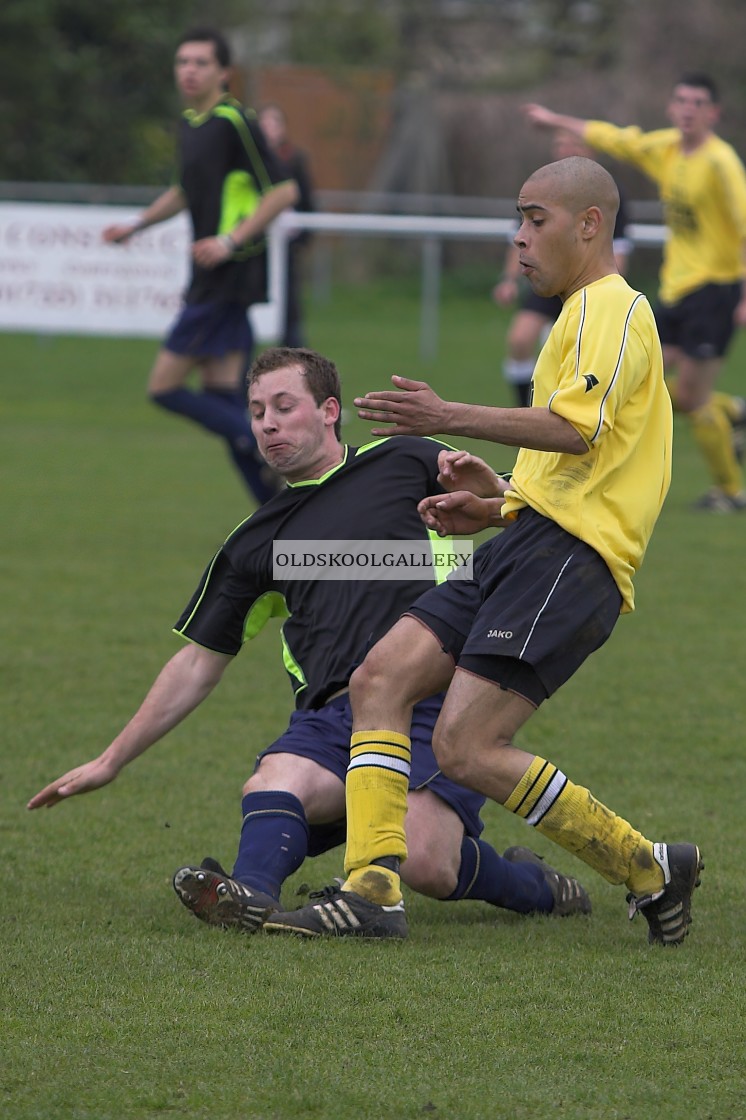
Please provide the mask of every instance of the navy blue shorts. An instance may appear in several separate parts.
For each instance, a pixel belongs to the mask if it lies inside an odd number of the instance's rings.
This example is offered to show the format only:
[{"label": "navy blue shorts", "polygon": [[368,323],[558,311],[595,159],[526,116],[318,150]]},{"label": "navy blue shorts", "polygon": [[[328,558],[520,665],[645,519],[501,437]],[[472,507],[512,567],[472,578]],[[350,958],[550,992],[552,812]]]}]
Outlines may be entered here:
[{"label": "navy blue shorts", "polygon": [[218,302],[205,302],[185,305],[162,345],[164,349],[176,354],[192,356],[196,358],[222,357],[231,352],[239,351],[249,354],[253,348],[253,334],[246,307],[241,304]]},{"label": "navy blue shorts", "polygon": [[610,635],[621,611],[622,597],[606,563],[595,550],[531,508],[523,508],[510,526],[475,550],[473,580],[450,580],[425,592],[407,612],[427,625],[459,667],[526,697],[535,707],[553,694]]},{"label": "navy blue shorts", "polygon": [[690,293],[675,304],[668,305],[659,303],[655,308],[655,318],[662,346],[676,347],[689,357],[702,361],[724,356],[735,329],[734,312],[741,298],[741,282],[728,284],[708,284]]},{"label": "navy blue shorts", "polygon": [[[272,753],[285,753],[297,755],[310,759],[334,774],[344,783],[349,760],[352,717],[348,693],[331,700],[319,710],[301,710],[293,712],[287,730],[257,757],[257,768],[265,755]],[[431,745],[432,732],[442,705],[443,694],[421,701],[414,707],[411,730],[412,754],[409,790],[428,789],[437,795],[457,813],[468,836],[478,837],[484,828],[479,813],[486,798],[449,780],[440,773]],[[346,838],[346,822],[342,819],[338,822],[310,826],[309,855],[316,856],[344,843]]]}]

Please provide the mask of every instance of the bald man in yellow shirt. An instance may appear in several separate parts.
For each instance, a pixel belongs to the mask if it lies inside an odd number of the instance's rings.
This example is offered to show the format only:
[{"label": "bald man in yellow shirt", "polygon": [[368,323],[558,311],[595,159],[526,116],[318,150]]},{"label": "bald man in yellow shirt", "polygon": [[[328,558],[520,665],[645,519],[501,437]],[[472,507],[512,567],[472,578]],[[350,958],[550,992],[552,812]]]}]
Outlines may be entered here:
[{"label": "bald man in yellow shirt", "polygon": [[675,86],[667,110],[672,127],[645,133],[636,126],[621,128],[604,121],[583,119],[556,113],[538,104],[525,105],[526,116],[539,127],[572,131],[595,149],[636,166],[657,184],[669,234],[663,254],[658,305],[655,312],[667,371],[677,373],[669,385],[675,408],[687,414],[712,478],[713,488],[695,503],[695,507],[724,514],[746,510],[743,472],[739,461],[746,422],[746,400],[715,390],[715,383],[735,327],[746,325],[746,296],[742,288],[746,242],[746,171],[734,148],[713,132],[720,113],[718,88],[708,74],[684,74]]},{"label": "bald man in yellow shirt", "polygon": [[520,448],[509,484],[467,452],[443,450],[438,469],[456,492],[427,498],[418,507],[427,527],[443,535],[474,533],[493,525],[504,528],[474,553],[473,578],[448,580],[422,595],[367,655],[349,683],[354,727],[346,785],[347,817],[346,881],[297,911],[271,915],[264,929],[307,936],[405,937],[399,863],[407,857],[404,828],[412,708],[419,698],[448,689],[432,741],[440,770],[499,803],[613,883],[626,885],[631,917],[640,911],[647,920],[650,942],[668,947],[685,940],[691,918],[691,901],[703,864],[696,844],[652,842],[549,761],[514,745],[515,734],[609,637],[621,612],[634,609],[633,583],[666,494],[671,476],[672,408],[664,380],[661,348],[649,302],[618,274],[611,239],[620,196],[610,174],[595,161],[574,156],[542,167],[525,182],[517,202],[522,224],[515,237],[522,271],[538,296],[560,295],[564,306],[537,361],[531,407],[505,408],[444,401],[425,383],[394,377],[395,391],[372,392],[355,401],[362,419],[393,426],[373,429],[374,435],[451,433]]}]

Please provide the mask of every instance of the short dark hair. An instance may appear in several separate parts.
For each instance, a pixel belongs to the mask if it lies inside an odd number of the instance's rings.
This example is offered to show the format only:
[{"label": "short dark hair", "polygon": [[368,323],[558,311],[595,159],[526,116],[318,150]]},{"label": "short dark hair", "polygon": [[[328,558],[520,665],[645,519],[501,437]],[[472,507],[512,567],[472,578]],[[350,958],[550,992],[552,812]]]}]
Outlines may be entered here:
[{"label": "short dark hair", "polygon": [[719,104],[720,100],[719,90],[717,84],[707,73],[692,71],[681,76],[676,83],[678,85],[683,85],[697,89],[706,90],[709,94],[711,99],[714,104]]},{"label": "short dark hair", "polygon": [[223,34],[214,28],[206,27],[194,27],[184,32],[180,37],[177,43],[177,48],[188,42],[209,42],[213,44],[216,59],[222,68],[228,68],[231,64],[231,51],[227,40]]},{"label": "short dark hair", "polygon": [[248,374],[248,389],[252,386],[262,375],[292,366],[300,366],[313,399],[319,407],[329,398],[334,398],[340,404],[340,415],[334,426],[334,432],[337,439],[341,439],[341,384],[336,365],[329,359],[317,352],[308,348],[272,347],[261,353],[253,363]]}]

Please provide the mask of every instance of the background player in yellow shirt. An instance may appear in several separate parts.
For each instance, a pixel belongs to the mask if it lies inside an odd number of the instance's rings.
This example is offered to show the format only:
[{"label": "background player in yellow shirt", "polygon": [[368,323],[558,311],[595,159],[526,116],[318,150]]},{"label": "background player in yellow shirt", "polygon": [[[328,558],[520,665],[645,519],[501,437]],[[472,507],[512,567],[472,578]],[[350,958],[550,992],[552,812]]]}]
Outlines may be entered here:
[{"label": "background player in yellow shirt", "polygon": [[394,377],[398,391],[374,392],[355,402],[362,418],[394,425],[373,433],[452,433],[520,447],[509,489],[502,498],[495,477],[464,452],[441,451],[439,467],[456,492],[427,498],[419,505],[425,524],[441,533],[473,533],[492,525],[505,527],[475,552],[473,580],[448,580],[420,597],[368,654],[350,680],[353,731],[346,785],[347,821],[346,883],[299,911],[272,915],[265,929],[311,936],[357,934],[375,910],[380,931],[387,921],[403,928],[398,862],[406,858],[404,826],[412,708],[419,698],[448,688],[432,741],[441,770],[506,807],[615,884],[626,884],[631,917],[639,910],[648,920],[650,942],[677,945],[687,935],[692,897],[702,863],[694,843],[652,843],[549,761],[514,745],[515,734],[609,636],[621,611],[633,608],[632,583],[670,483],[672,412],[654,318],[648,302],[617,274],[611,236],[619,201],[613,178],[596,161],[575,157],[546,165],[529,178],[518,197],[522,223],[516,237],[523,272],[538,295],[561,295],[564,307],[537,362],[531,408],[503,408],[444,401],[424,383]]},{"label": "background player in yellow shirt", "polygon": [[689,416],[696,439],[713,479],[713,488],[696,503],[697,508],[727,513],[746,509],[743,474],[739,460],[746,419],[746,400],[713,390],[735,326],[746,326],[746,297],[742,290],[746,241],[746,172],[734,148],[713,132],[721,113],[717,86],[707,74],[684,74],[675,86],[667,110],[673,127],[644,133],[637,127],[620,128],[610,123],[567,116],[532,103],[524,107],[528,117],[536,126],[573,131],[592,147],[636,166],[657,183],[669,236],[664,249],[656,316],[667,371],[678,374],[669,386],[675,407]]}]

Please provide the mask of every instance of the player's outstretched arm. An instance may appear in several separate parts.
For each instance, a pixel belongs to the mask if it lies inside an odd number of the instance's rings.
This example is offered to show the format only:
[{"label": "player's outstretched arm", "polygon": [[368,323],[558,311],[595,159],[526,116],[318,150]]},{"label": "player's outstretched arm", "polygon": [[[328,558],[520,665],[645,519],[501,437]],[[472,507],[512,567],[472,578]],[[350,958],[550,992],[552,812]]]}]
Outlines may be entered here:
[{"label": "player's outstretched arm", "polygon": [[151,226],[169,219],[182,211],[186,205],[186,199],[180,187],[174,186],[169,188],[164,192],[148,207],[142,213],[139,219],[133,223],[112,225],[105,228],[102,232],[102,237],[105,242],[113,244],[125,244],[131,236]]},{"label": "player's outstretched arm", "polygon": [[376,435],[429,435],[442,434],[487,440],[511,446],[581,455],[588,449],[584,440],[568,421],[546,408],[495,407],[442,400],[426,383],[394,375],[392,380],[398,391],[374,391],[354,400],[360,419],[386,423],[391,427],[375,427],[370,430]]},{"label": "player's outstretched arm", "polygon": [[587,121],[582,118],[557,113],[544,106],[534,103],[527,103],[522,106],[523,113],[532,124],[539,128],[561,130],[572,133],[583,138]]},{"label": "player's outstretched arm", "polygon": [[51,807],[72,796],[92,791],[112,782],[125,766],[155,743],[180,722],[204,700],[218,683],[232,658],[195,645],[189,645],[180,650],[162,669],[139,709],[125,727],[100,756],[69,771],[45,787],[28,802],[27,808]]}]

